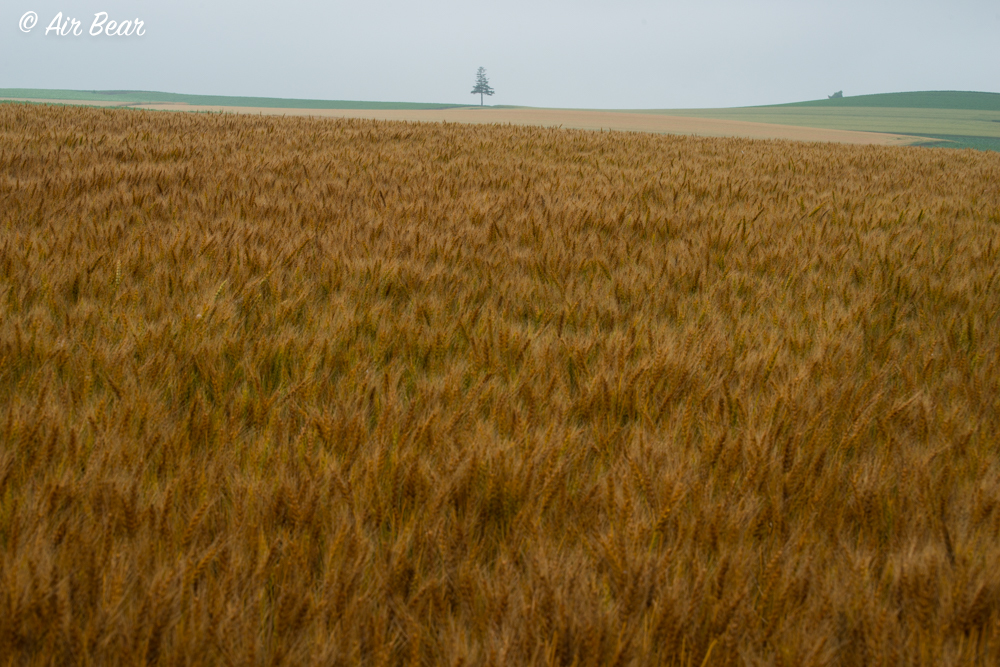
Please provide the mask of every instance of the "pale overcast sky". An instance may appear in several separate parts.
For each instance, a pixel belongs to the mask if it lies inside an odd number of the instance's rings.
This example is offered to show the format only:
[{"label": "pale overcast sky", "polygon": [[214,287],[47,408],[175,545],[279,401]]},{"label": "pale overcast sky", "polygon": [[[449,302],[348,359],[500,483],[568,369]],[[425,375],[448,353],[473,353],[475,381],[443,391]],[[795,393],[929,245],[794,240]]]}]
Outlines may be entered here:
[{"label": "pale overcast sky", "polygon": [[[845,95],[923,90],[971,90],[1000,92],[1000,0],[859,0],[683,1],[509,0],[499,4],[468,0],[341,2],[337,0],[289,0],[280,3],[255,0],[3,0],[0,15],[0,88],[131,89],[182,93],[382,101],[479,103],[471,93],[477,67],[483,66],[496,93],[487,103],[572,108],[688,108],[741,106],[818,99],[842,89]],[[118,22],[141,18],[146,34],[140,37],[91,37],[88,33],[97,11]],[[81,21],[81,36],[58,36],[44,32],[58,12]],[[20,19],[28,10],[38,13],[38,24],[27,34],[20,29]]]}]

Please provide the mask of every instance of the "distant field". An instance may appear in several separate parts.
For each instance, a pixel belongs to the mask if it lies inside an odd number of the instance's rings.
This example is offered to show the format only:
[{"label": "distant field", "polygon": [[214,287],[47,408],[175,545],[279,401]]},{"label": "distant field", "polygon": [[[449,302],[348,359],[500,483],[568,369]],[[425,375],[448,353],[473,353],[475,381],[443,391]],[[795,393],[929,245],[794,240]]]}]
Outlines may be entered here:
[{"label": "distant field", "polygon": [[843,107],[835,108],[813,107],[750,107],[746,108],[718,109],[651,110],[644,113],[766,123],[847,130],[918,134],[940,134],[970,136],[1000,137],[1000,112],[963,110],[862,107]]},{"label": "distant field", "polygon": [[[294,115],[315,111],[316,115],[404,120],[431,120],[453,122],[489,122],[552,125],[581,129],[610,129],[709,136],[731,136],[894,145],[915,145],[1000,151],[1000,93],[934,91],[857,96],[768,106],[714,109],[596,110],[513,107],[480,107],[473,105],[284,99],[278,98],[190,95],[144,91],[85,91],[29,89],[0,89],[0,98],[186,111],[226,111]],[[683,119],[678,121],[640,120],[643,115]],[[813,128],[818,132],[804,132],[797,128]],[[696,119],[713,121],[699,125]]]},{"label": "distant field", "polygon": [[[768,124],[735,120],[679,117],[659,114],[578,110],[542,109],[510,107],[501,108],[491,107],[380,109],[345,108],[341,109],[211,106],[207,105],[197,106],[184,103],[129,104],[130,109],[147,110],[201,112],[221,112],[258,115],[304,116],[335,118],[364,118],[377,120],[542,126],[572,129],[607,130],[758,139],[781,139],[812,142],[833,142],[849,144],[910,145],[925,143],[933,140],[905,135]],[[114,101],[61,100],[62,104],[114,106]]]},{"label": "distant field", "polygon": [[986,150],[1000,152],[1000,138],[994,137],[982,137],[947,135],[936,135],[926,134],[922,137],[933,140],[929,142],[918,142],[910,145],[917,146],[961,148],[971,148],[977,150]]},{"label": "distant field", "polygon": [[192,95],[146,91],[91,91],[36,89],[0,89],[0,99],[13,99],[85,102],[103,102],[122,105],[161,104],[183,104],[209,106],[308,109],[434,109],[459,107],[467,105],[451,104],[326,100],[291,99],[279,98]]},{"label": "distant field", "polygon": [[832,98],[776,105],[765,105],[771,107],[867,107],[949,109],[992,111],[1000,112],[1000,93],[975,92],[971,91],[922,91],[917,92],[889,93]]},{"label": "distant field", "polygon": [[542,126],[575,129],[633,131],[667,134],[831,142],[854,144],[904,145],[919,143],[925,139],[902,135],[768,124],[729,119],[690,118],[621,112],[520,108],[483,108],[477,107],[430,109],[281,109],[230,107],[198,107],[162,105],[143,105],[139,108],[157,110],[230,112],[256,114],[270,114],[408,121]]},{"label": "distant field", "polygon": [[781,124],[808,127],[917,135],[941,140],[940,146],[986,150],[1000,150],[1000,94],[969,92],[916,92],[839,98],[781,105],[717,109],[646,110],[642,113]]}]

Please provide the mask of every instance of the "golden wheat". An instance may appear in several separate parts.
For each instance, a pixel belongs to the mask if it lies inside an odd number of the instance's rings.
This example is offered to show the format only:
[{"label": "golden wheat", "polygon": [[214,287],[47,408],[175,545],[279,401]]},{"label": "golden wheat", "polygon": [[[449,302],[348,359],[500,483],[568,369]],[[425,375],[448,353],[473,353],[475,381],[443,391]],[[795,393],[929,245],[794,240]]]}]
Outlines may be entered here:
[{"label": "golden wheat", "polygon": [[5,664],[873,664],[996,664],[1000,659],[1000,281],[1000,156],[988,153],[474,126],[164,113],[3,104],[0,111],[0,649]]}]

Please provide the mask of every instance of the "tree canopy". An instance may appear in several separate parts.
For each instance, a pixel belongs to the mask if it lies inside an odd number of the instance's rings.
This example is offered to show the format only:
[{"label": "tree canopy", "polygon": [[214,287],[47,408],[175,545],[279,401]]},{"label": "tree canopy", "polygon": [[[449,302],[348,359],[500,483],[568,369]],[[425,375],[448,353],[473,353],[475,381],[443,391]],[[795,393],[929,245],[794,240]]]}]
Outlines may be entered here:
[{"label": "tree canopy", "polygon": [[492,96],[495,91],[490,86],[486,75],[486,71],[484,67],[479,67],[477,71],[476,85],[471,92],[471,94],[481,94],[481,107],[483,104],[483,96],[486,95]]}]

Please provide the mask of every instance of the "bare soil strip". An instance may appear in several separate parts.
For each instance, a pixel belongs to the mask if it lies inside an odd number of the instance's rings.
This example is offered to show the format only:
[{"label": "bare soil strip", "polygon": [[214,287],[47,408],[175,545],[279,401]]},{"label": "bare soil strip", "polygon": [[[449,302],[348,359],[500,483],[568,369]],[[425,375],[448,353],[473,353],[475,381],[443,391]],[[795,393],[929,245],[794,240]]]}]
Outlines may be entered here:
[{"label": "bare soil strip", "polygon": [[[608,111],[541,109],[454,108],[435,110],[290,109],[246,107],[200,106],[183,104],[142,104],[128,107],[156,110],[222,112],[251,114],[344,118],[358,118],[401,121],[506,124],[570,128],[575,129],[631,131],[716,137],[739,137],[755,139],[778,139],[813,142],[830,142],[871,145],[909,145],[927,142],[926,138],[884,133],[814,128],[766,123]],[[117,103],[65,100],[60,103],[118,107]],[[25,100],[51,103],[53,100]]]}]

